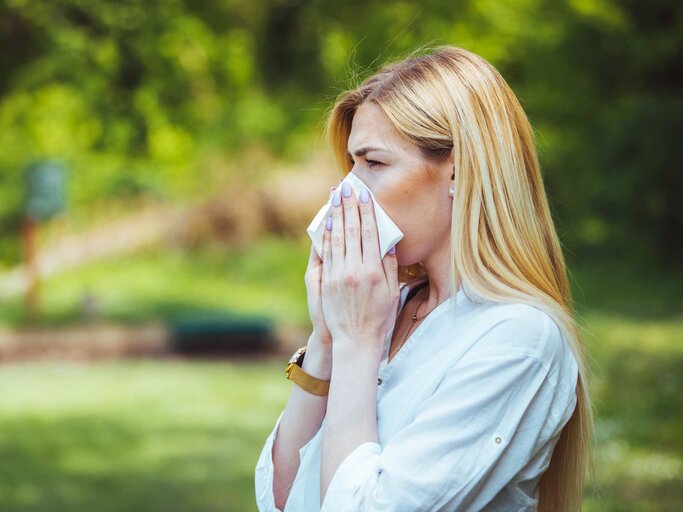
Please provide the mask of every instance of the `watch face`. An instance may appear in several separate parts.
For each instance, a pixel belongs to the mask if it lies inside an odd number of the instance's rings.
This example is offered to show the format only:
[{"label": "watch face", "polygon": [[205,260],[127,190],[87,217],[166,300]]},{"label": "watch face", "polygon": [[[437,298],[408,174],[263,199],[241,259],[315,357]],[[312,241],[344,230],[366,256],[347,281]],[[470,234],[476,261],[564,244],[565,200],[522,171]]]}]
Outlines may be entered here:
[{"label": "watch face", "polygon": [[288,362],[288,363],[292,363],[296,362],[299,358],[301,354],[305,349],[303,347],[296,350]]}]

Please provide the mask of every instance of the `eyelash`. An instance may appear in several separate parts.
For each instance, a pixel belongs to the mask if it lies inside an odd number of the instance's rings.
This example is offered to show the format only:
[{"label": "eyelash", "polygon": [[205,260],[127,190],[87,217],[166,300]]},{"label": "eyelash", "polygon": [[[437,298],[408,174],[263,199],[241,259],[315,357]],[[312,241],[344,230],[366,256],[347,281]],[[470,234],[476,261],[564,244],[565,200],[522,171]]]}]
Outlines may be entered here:
[{"label": "eyelash", "polygon": [[[372,168],[383,165],[382,163],[377,161],[371,160],[366,160],[368,164],[368,167]],[[354,163],[354,162],[352,158],[349,158],[349,162],[352,166]]]}]

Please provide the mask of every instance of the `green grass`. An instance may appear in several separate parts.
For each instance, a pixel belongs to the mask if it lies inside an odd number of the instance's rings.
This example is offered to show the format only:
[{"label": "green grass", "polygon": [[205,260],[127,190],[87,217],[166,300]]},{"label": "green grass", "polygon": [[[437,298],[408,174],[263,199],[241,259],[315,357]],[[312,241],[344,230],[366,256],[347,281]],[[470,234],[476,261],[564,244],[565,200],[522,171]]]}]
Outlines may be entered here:
[{"label": "green grass", "polygon": [[41,363],[6,366],[0,370],[0,385],[5,392],[0,398],[0,510],[19,512],[50,512],[191,511],[240,512],[256,510],[253,487],[253,471],[262,444],[289,392],[289,386],[283,381],[280,362],[249,362],[243,363],[134,361],[87,365],[56,363]]},{"label": "green grass", "polygon": [[683,373],[683,318],[665,320],[637,321],[611,314],[598,313],[587,315],[590,333],[585,332],[584,337],[589,347],[592,376],[591,384],[596,416],[596,469],[600,487],[598,496],[594,491],[587,493],[586,510],[647,512],[680,510],[683,503],[683,442],[683,398],[680,393]]},{"label": "green grass", "polygon": [[[41,511],[243,511],[254,510],[253,469],[266,436],[286,402],[291,386],[282,376],[283,360],[238,363],[197,361],[191,362],[152,360],[79,365],[53,362],[0,366],[0,474],[0,510],[16,512]],[[590,354],[591,385],[597,421],[596,462],[599,489],[587,489],[584,510],[614,512],[679,511],[683,502],[683,398],[680,392],[683,373],[683,307],[676,275],[631,269],[626,265],[572,264],[571,272],[579,322]],[[104,319],[133,323],[168,318],[191,311],[214,311],[264,315],[279,323],[308,325],[303,278],[310,242],[272,239],[234,251],[207,247],[189,254],[181,251],[151,251],[122,259],[102,262],[50,279],[43,288],[44,325],[79,322],[79,299],[86,288],[98,295]],[[0,323],[16,327],[26,323],[19,300],[0,309]]]}]

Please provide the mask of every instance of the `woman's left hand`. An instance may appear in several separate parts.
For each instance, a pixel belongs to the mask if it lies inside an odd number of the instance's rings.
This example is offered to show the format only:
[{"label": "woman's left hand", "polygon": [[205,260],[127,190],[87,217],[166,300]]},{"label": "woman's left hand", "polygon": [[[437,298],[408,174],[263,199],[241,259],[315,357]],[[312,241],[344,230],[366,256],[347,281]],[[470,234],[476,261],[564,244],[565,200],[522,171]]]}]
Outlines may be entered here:
[{"label": "woman's left hand", "polygon": [[369,193],[361,193],[361,199],[367,198],[367,202],[358,201],[352,188],[346,184],[348,197],[343,197],[341,186],[334,190],[331,211],[331,229],[329,218],[323,235],[322,306],[324,318],[332,337],[335,351],[347,348],[369,350],[380,360],[387,332],[394,326],[399,300],[398,267],[396,254],[388,253],[380,259],[379,239],[372,199]]}]

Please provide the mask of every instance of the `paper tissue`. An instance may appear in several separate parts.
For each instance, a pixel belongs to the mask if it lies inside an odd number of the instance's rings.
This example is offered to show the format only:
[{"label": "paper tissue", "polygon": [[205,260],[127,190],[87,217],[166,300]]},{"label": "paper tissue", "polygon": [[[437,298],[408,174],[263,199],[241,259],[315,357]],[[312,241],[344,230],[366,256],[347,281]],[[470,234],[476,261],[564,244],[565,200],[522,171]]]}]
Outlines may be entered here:
[{"label": "paper tissue", "polygon": [[[357,202],[358,200],[361,188],[367,189],[372,199],[372,203],[374,207],[376,221],[378,229],[380,252],[380,258],[383,258],[390,248],[403,238],[403,233],[390,218],[378,203],[369,187],[359,178],[353,172],[349,172],[338,186],[341,190],[342,182],[348,182],[354,191]],[[327,203],[322,207],[308,227],[307,231],[319,256],[322,258],[322,253],[323,233],[328,212],[332,207],[331,196]]]}]

